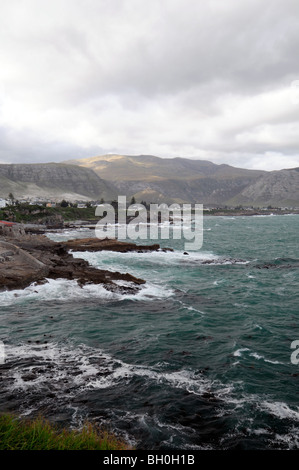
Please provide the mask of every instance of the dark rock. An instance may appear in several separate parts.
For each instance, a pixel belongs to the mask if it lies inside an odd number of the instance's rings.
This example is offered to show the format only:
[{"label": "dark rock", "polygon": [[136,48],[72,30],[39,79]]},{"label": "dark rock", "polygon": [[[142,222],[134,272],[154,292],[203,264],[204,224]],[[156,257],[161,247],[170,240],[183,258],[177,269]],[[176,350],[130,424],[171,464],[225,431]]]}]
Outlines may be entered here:
[{"label": "dark rock", "polygon": [[[141,246],[116,240],[85,239],[59,243],[52,241],[43,235],[31,235],[18,239],[0,240],[0,252],[9,250],[14,254],[9,259],[0,264],[0,289],[19,289],[27,287],[32,283],[41,284],[46,282],[46,278],[76,280],[81,287],[89,283],[98,284],[104,284],[107,289],[115,291],[119,290],[131,292],[146,282],[128,273],[112,272],[91,267],[84,259],[75,259],[69,250],[78,251],[92,251],[111,250],[123,252],[136,251],[154,251],[159,249],[159,245]],[[130,286],[119,286],[114,281],[128,281]]]},{"label": "dark rock", "polygon": [[114,239],[109,239],[88,238],[84,239],[77,239],[71,240],[64,242],[63,246],[68,250],[77,251],[101,251],[105,250],[123,252],[121,253],[134,251],[138,252],[157,251],[160,249],[160,245],[156,244],[150,245],[143,245],[143,246],[128,242],[124,242]]},{"label": "dark rock", "polygon": [[37,378],[35,374],[28,374],[23,376],[22,377],[23,381],[31,381],[36,379]]}]

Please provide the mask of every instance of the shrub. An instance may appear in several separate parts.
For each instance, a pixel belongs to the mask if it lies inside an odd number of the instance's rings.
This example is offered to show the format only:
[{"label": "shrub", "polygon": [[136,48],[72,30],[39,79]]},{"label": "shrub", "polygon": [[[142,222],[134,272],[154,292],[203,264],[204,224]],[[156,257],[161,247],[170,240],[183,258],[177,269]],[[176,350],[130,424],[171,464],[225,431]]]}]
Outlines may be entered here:
[{"label": "shrub", "polygon": [[131,448],[129,445],[114,435],[106,431],[102,431],[90,423],[86,423],[80,431],[65,429],[61,429],[51,424],[41,416],[32,420],[17,417],[11,414],[4,414],[0,416],[0,450],[127,450]]}]

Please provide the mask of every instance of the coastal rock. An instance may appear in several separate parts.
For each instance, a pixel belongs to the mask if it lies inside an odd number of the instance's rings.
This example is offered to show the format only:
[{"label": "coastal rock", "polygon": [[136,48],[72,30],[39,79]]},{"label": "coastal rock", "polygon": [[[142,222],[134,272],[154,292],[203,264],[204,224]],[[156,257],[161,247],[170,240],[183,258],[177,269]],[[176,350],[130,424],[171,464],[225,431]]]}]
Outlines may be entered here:
[{"label": "coastal rock", "polygon": [[144,245],[140,246],[130,242],[123,242],[116,239],[112,239],[104,238],[106,239],[92,238],[86,238],[84,239],[76,239],[65,242],[63,244],[68,250],[77,251],[100,251],[105,250],[121,252],[130,252],[134,251],[141,252],[156,251],[160,249],[160,244]]},{"label": "coastal rock", "polygon": [[[96,284],[104,284],[107,289],[112,290],[119,290],[131,292],[137,290],[139,286],[145,283],[144,279],[139,279],[128,273],[112,272],[91,267],[85,259],[75,259],[69,251],[68,243],[59,243],[52,241],[43,235],[31,235],[20,239],[0,239],[0,275],[0,290],[7,289],[19,289],[24,288],[35,282],[39,283],[48,278],[56,279],[61,278],[71,280],[76,280],[80,286],[91,283]],[[86,250],[90,248],[85,245]],[[80,246],[79,240],[77,247]]]},{"label": "coastal rock", "polygon": [[2,261],[0,264],[0,289],[4,288],[9,289],[24,288],[31,284],[32,282],[41,280],[47,276],[49,272],[48,266],[38,260],[25,251],[13,244],[2,241],[0,241],[0,258]]}]

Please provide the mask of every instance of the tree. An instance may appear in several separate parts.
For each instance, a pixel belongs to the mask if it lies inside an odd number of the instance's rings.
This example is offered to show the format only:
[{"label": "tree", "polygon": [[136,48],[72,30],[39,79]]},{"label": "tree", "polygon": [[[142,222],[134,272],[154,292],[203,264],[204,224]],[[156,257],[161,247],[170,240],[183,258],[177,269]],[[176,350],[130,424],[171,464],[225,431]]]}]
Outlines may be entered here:
[{"label": "tree", "polygon": [[61,207],[68,207],[69,203],[65,200],[62,200],[60,204]]},{"label": "tree", "polygon": [[132,205],[136,204],[136,201],[134,196],[132,196],[130,204]]},{"label": "tree", "polygon": [[10,192],[8,196],[8,198],[11,202],[12,205],[14,205],[14,200],[15,200],[14,196],[12,192]]}]

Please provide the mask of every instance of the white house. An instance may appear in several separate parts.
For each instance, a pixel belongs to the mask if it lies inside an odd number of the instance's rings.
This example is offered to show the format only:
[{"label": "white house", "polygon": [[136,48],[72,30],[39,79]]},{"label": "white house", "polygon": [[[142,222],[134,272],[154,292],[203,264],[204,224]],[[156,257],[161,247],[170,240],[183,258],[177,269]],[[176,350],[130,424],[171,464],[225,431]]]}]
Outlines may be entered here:
[{"label": "white house", "polygon": [[8,202],[4,199],[1,199],[0,197],[0,208],[2,208],[6,207],[7,203]]}]

